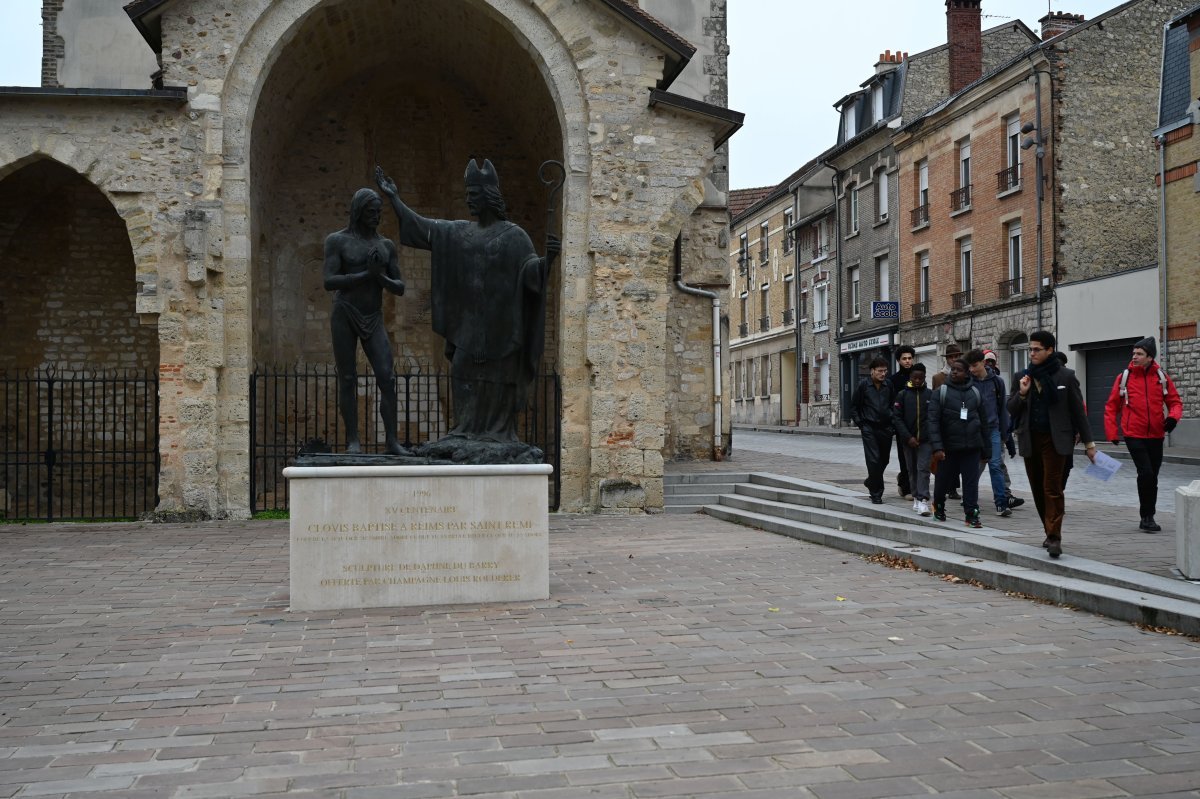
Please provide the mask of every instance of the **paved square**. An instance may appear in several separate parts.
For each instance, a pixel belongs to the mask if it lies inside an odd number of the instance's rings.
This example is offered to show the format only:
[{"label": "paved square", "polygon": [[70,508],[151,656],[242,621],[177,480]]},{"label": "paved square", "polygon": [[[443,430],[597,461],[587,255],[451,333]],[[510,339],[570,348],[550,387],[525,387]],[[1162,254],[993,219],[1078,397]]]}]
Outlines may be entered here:
[{"label": "paved square", "polygon": [[287,523],[3,527],[0,531],[0,613],[3,671],[0,717],[0,796],[193,797],[269,796],[372,797],[818,797],[1057,797],[1194,796],[1200,787],[1200,646],[1186,638],[1144,633],[1127,624],[877,565],[842,553],[698,516],[552,517],[551,600],[490,606],[290,614],[287,610]]}]

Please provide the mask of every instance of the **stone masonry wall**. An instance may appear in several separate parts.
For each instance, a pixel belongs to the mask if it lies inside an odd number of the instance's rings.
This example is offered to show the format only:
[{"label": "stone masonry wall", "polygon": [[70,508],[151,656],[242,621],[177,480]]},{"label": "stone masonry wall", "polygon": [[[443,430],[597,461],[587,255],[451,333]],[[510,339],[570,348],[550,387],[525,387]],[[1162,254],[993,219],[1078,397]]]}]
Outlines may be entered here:
[{"label": "stone masonry wall", "polygon": [[[520,33],[556,100],[569,174],[565,200],[559,351],[564,384],[563,509],[623,511],[662,507],[661,467],[667,426],[664,399],[667,395],[666,342],[673,243],[703,196],[703,180],[713,166],[712,133],[706,124],[667,109],[648,109],[645,95],[661,75],[661,51],[598,4],[520,3],[510,0],[488,0],[493,16]],[[195,460],[193,474],[220,469],[218,501],[232,508],[246,506],[237,484],[245,472],[245,379],[249,366],[249,313],[253,280],[249,264],[254,167],[247,135],[256,122],[257,87],[272,68],[268,55],[315,1],[282,5],[253,0],[233,6],[213,0],[198,0],[163,17],[165,85],[190,84],[193,108],[205,151],[198,199],[216,203],[207,241],[220,240],[216,255],[200,252],[213,332],[196,351],[195,367],[221,369],[221,386],[196,398],[201,426],[218,439]],[[357,50],[386,68],[386,47],[371,44],[393,14],[391,3],[363,2],[330,9],[307,50],[316,59],[346,31],[359,36]],[[430,4],[422,13],[456,15],[456,26],[475,26],[482,19],[470,4]],[[504,120],[514,136],[545,128],[544,119]],[[469,57],[487,66],[494,51],[474,47]]]},{"label": "stone masonry wall", "polygon": [[1068,282],[1140,268],[1157,261],[1157,193],[1153,177],[1157,170],[1157,159],[1150,133],[1156,125],[1163,24],[1191,4],[1185,0],[1142,0],[1098,23],[1082,29],[1052,47],[1051,57],[1057,103],[1053,121],[1058,195],[1054,236],[1057,264]]}]

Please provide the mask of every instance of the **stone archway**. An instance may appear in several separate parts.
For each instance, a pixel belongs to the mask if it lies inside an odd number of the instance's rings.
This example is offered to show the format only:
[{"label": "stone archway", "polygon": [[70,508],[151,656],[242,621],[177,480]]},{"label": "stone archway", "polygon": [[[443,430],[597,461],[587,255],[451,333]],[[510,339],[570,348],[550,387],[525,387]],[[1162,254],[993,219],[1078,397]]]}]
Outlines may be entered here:
[{"label": "stone archway", "polygon": [[159,360],[157,329],[140,325],[137,306],[137,271],[127,223],[104,193],[76,171],[48,157],[35,155],[5,169],[0,182],[0,409],[0,445],[7,454],[0,477],[0,516],[11,519],[118,518],[135,516],[154,510],[158,480],[156,372]]},{"label": "stone archway", "polygon": [[151,370],[158,366],[157,330],[139,325],[136,309],[137,271],[127,225],[106,195],[79,173],[49,158],[35,157],[0,180],[0,370],[34,369],[51,366],[68,371],[127,369]]}]

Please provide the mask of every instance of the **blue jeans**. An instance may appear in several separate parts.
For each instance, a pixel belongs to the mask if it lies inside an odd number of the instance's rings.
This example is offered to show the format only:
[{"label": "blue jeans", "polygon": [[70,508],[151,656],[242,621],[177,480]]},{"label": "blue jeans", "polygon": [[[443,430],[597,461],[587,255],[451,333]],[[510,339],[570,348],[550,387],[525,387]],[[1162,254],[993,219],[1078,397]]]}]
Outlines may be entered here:
[{"label": "blue jeans", "polygon": [[1003,466],[1003,446],[999,430],[993,430],[991,434],[991,449],[990,458],[986,465],[990,473],[990,479],[995,503],[998,509],[1007,507],[1007,490]]}]

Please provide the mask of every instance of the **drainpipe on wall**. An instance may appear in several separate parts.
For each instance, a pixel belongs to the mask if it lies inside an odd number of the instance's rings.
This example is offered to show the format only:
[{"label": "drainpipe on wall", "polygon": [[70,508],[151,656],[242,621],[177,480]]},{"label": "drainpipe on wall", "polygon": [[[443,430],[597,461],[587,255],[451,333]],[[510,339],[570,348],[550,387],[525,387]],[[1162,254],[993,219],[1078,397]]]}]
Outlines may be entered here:
[{"label": "drainpipe on wall", "polygon": [[[838,339],[842,333],[842,292],[841,205],[838,196],[840,186],[838,169],[828,161],[821,162],[833,170],[831,182],[833,192],[835,224],[833,245],[836,251],[835,265],[836,277],[837,315],[832,347],[839,355],[837,362],[839,366],[838,372],[839,384],[838,400],[835,404],[838,421],[838,425],[833,423],[834,413],[831,409],[831,426],[840,426],[840,421],[844,396],[842,389],[843,385],[842,365],[840,361],[840,348],[838,344]],[[832,359],[833,352],[829,352],[826,357]]]},{"label": "drainpipe on wall", "polygon": [[1161,322],[1160,333],[1160,347],[1164,369],[1169,365],[1169,339],[1168,335],[1169,321],[1169,310],[1167,296],[1168,259],[1166,243],[1166,192],[1165,169],[1165,134],[1155,138],[1158,151],[1160,192],[1159,201],[1159,243],[1160,315]]},{"label": "drainpipe on wall", "polygon": [[723,416],[722,411],[723,393],[720,326],[720,298],[716,292],[698,288],[684,283],[682,276],[682,234],[676,238],[674,249],[675,285],[682,293],[711,299],[712,304],[713,389],[713,411],[714,427],[712,451],[713,461],[723,461],[725,456],[722,440]]}]

